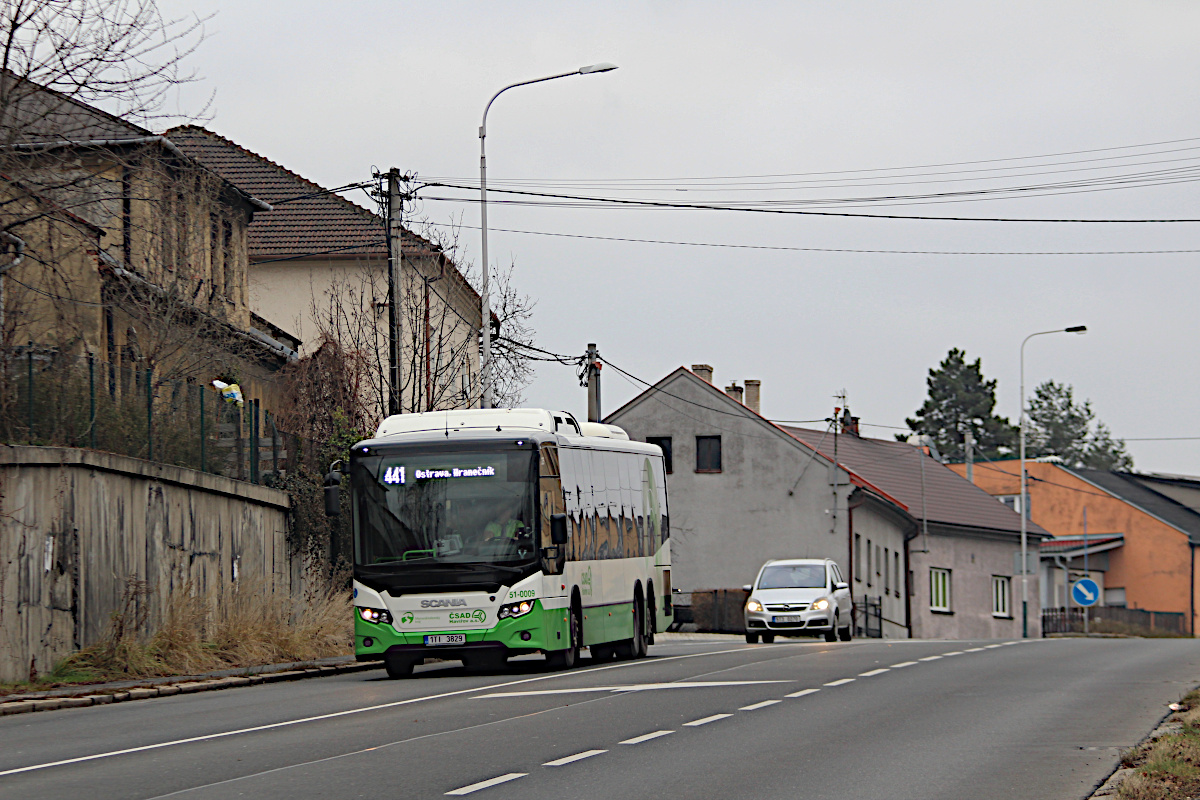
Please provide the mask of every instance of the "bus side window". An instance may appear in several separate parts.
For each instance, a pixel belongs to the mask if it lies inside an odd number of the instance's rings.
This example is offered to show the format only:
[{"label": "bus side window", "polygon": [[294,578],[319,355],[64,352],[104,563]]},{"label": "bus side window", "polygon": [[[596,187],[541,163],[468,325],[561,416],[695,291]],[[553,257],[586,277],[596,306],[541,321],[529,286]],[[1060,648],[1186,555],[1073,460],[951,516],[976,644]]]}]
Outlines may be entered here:
[{"label": "bus side window", "polygon": [[641,548],[636,529],[634,507],[634,474],[636,470],[636,455],[628,453],[618,453],[618,457],[621,487],[621,524],[624,535],[625,545],[624,552],[627,557],[634,557],[642,555]]}]

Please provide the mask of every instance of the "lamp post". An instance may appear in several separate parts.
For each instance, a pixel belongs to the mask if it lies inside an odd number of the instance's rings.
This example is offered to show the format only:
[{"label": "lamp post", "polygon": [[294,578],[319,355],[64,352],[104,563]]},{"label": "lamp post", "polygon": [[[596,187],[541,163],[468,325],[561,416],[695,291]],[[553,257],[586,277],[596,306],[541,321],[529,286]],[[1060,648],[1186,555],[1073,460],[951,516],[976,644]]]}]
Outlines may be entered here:
[{"label": "lamp post", "polygon": [[485,146],[487,114],[492,104],[502,93],[512,88],[566,77],[611,71],[617,69],[616,65],[605,62],[582,67],[573,71],[515,83],[506,86],[494,94],[486,106],[479,131],[480,145],[480,187],[482,250],[481,308],[482,312],[480,372],[481,390],[480,407],[492,408],[490,324],[489,269],[487,244],[488,240],[486,189],[486,161]]},{"label": "lamp post", "polygon": [[1080,325],[1055,330],[1032,333],[1023,340],[1020,349],[1020,422],[1019,430],[1020,466],[1020,510],[1021,564],[1022,586],[1022,638],[1028,638],[1028,568],[1027,527],[1028,509],[1026,485],[1026,427],[1024,365],[1024,346],[1032,337],[1057,333],[1069,333],[1082,334],[1087,331],[1086,326]]}]

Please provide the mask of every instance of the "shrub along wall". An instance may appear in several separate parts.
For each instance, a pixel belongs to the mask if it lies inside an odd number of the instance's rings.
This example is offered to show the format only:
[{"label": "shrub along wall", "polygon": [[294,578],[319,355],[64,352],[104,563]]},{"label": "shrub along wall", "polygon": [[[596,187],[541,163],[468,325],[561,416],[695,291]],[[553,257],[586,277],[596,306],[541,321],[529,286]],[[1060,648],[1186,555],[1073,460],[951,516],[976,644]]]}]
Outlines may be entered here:
[{"label": "shrub along wall", "polygon": [[[289,501],[287,493],[209,474],[115,455],[67,448],[0,446],[0,681],[26,680],[33,673],[48,671],[56,661],[100,638],[127,596],[145,607],[133,609],[141,619],[156,620],[171,590],[183,586],[202,594],[226,588],[238,581],[252,580],[269,591],[301,598],[308,588],[301,558],[290,555],[287,537]],[[132,582],[140,582],[149,590],[134,596],[127,591]]]}]

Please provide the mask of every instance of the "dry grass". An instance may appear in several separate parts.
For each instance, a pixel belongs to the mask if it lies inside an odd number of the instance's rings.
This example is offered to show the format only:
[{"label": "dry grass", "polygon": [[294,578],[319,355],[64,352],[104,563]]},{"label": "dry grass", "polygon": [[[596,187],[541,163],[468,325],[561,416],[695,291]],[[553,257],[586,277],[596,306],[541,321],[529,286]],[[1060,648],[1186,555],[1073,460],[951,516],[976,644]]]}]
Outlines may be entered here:
[{"label": "dry grass", "polygon": [[140,581],[128,581],[121,610],[115,613],[103,639],[63,660],[52,671],[34,683],[0,687],[0,692],[44,688],[56,685],[118,679],[191,674],[283,662],[310,660],[353,653],[353,629],[351,603],[345,589],[329,589],[301,602],[286,595],[273,594],[254,582],[243,582],[219,592],[199,595],[189,585],[176,590],[167,599],[160,624],[152,634],[147,634],[146,602],[150,589]]},{"label": "dry grass", "polygon": [[1173,715],[1172,720],[1182,723],[1183,729],[1177,734],[1170,734],[1132,749],[1122,756],[1122,766],[1135,768],[1135,772],[1121,784],[1117,795],[1124,800],[1193,800],[1200,797],[1200,691],[1192,691],[1180,701],[1185,709]]}]

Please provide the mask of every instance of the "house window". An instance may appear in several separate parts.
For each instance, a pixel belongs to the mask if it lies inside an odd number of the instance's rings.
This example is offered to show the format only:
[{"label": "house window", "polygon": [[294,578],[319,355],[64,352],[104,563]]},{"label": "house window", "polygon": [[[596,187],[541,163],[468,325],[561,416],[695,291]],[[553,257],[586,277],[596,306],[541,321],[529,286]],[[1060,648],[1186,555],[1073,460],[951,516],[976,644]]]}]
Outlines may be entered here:
[{"label": "house window", "polygon": [[872,544],[869,538],[866,542],[866,551],[867,561],[866,566],[867,580],[866,584],[869,588],[872,584],[871,579],[873,573],[872,568]]},{"label": "house window", "polygon": [[861,564],[862,554],[862,543],[860,534],[855,534],[854,541],[854,577],[856,582],[861,582],[862,578],[862,568]]},{"label": "house window", "polygon": [[893,554],[895,580],[894,589],[894,593],[896,597],[901,597],[901,576],[900,555],[898,551],[894,551]]},{"label": "house window", "polygon": [[992,613],[993,617],[1012,618],[1010,601],[1011,593],[1011,576],[992,576]]},{"label": "house window", "polygon": [[663,452],[665,472],[670,475],[673,471],[672,442],[672,437],[647,437],[647,443],[660,447]]},{"label": "house window", "polygon": [[696,436],[696,473],[718,473],[722,471],[721,450],[721,436]]},{"label": "house window", "polygon": [[883,575],[884,595],[888,594],[890,590],[889,554],[890,554],[889,548],[884,548],[883,567]]},{"label": "house window", "polygon": [[932,611],[951,612],[951,570],[931,567],[930,572],[930,607]]},{"label": "house window", "polygon": [[235,259],[233,251],[233,225],[226,219],[222,223],[222,258],[224,294],[227,299],[232,299],[235,279]]},{"label": "house window", "polygon": [[1024,506],[1026,518],[1031,519],[1030,513],[1032,503],[1027,490],[1026,495],[1026,502],[1022,504],[1020,494],[1008,495],[996,495],[997,499],[1019,514]]}]

